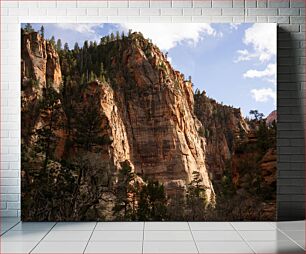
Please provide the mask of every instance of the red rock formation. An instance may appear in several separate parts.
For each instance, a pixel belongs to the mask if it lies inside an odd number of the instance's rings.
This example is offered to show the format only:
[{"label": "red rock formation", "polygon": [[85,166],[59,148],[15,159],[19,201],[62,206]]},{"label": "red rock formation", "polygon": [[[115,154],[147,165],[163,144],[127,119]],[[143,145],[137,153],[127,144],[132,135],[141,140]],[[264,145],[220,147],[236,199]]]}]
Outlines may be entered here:
[{"label": "red rock formation", "polygon": [[249,127],[242,115],[240,109],[234,108],[229,106],[223,105],[208,97],[205,92],[195,94],[195,113],[197,117],[202,123],[203,127],[200,131],[200,134],[206,138],[207,144],[205,152],[206,154],[206,163],[209,171],[215,180],[219,180],[223,175],[226,168],[226,161],[230,160],[234,152],[237,143],[246,140],[249,132]]},{"label": "red rock formation", "polygon": [[[99,111],[103,120],[101,126],[101,136],[106,135],[113,141],[101,146],[101,160],[108,160],[118,167],[123,161],[128,161],[137,174],[158,180],[165,185],[166,192],[170,195],[174,192],[184,189],[191,180],[193,171],[199,171],[202,178],[203,185],[207,188],[206,192],[208,201],[214,203],[214,191],[206,169],[205,160],[205,139],[198,134],[198,130],[202,126],[193,113],[194,103],[192,87],[190,82],[184,81],[183,76],[179,72],[174,71],[162,52],[137,34],[127,42],[119,41],[111,43],[107,46],[117,47],[115,55],[104,56],[111,64],[109,72],[109,81],[102,83],[95,81],[87,84],[82,91],[82,101],[72,99],[74,107],[79,110],[86,106],[86,96],[93,96],[99,103],[100,107]],[[52,81],[56,90],[61,80],[58,55],[50,43],[43,40],[38,33],[25,34],[22,39],[24,46],[22,52],[22,79],[25,88],[30,77],[39,82],[38,94],[48,80]],[[76,149],[76,144],[69,145],[70,151],[64,151],[62,147],[66,140],[74,141],[73,131],[69,139],[62,132],[58,132],[59,146],[56,150],[56,156],[77,156],[81,149]],[[36,117],[33,124],[28,129],[41,125],[40,117]],[[28,106],[24,103],[23,112],[28,111]],[[22,121],[29,121],[25,113]],[[29,98],[25,93],[24,100]],[[29,134],[24,134],[25,138]]]},{"label": "red rock formation", "polygon": [[274,121],[277,122],[277,111],[275,110],[273,111],[268,115],[266,119],[266,123],[267,125],[271,125]]}]

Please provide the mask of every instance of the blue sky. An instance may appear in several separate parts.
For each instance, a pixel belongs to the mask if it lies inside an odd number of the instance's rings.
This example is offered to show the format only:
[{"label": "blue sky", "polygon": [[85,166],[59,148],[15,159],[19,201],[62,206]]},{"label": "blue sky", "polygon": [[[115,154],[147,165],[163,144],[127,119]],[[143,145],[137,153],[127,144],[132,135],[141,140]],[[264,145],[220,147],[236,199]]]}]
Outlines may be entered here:
[{"label": "blue sky", "polygon": [[[95,40],[99,41],[101,37],[113,31],[125,31],[129,29],[142,32],[146,38],[150,39],[165,52],[168,52],[168,56],[174,68],[185,74],[186,79],[191,74],[195,89],[205,90],[209,96],[224,104],[240,108],[246,117],[251,109],[256,109],[267,115],[276,108],[276,24],[202,24],[192,23],[186,24],[182,23],[172,24],[145,23],[137,24],[130,23],[120,24],[103,24],[43,24],[45,28],[45,37],[50,38],[53,34],[56,39],[61,38],[63,45],[66,41],[72,49],[76,41],[82,47],[84,40]],[[42,24],[32,24],[35,30],[39,29]]]}]

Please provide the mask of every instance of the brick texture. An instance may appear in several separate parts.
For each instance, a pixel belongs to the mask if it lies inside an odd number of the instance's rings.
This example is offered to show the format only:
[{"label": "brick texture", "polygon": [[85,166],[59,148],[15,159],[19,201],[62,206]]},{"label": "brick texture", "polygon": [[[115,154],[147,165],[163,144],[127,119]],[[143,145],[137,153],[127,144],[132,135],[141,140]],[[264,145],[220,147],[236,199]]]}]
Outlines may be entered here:
[{"label": "brick texture", "polygon": [[305,179],[304,119],[305,65],[305,0],[299,0],[140,0],[111,0],[89,1],[78,0],[62,1],[15,1],[1,0],[1,7],[1,136],[1,176],[0,180],[1,190],[1,216],[20,216],[20,210],[20,80],[20,58],[19,53],[20,41],[19,22],[26,22],[266,22],[279,23],[278,30],[278,120],[278,179],[277,196],[278,220],[297,219],[304,219],[305,211],[304,203]]}]

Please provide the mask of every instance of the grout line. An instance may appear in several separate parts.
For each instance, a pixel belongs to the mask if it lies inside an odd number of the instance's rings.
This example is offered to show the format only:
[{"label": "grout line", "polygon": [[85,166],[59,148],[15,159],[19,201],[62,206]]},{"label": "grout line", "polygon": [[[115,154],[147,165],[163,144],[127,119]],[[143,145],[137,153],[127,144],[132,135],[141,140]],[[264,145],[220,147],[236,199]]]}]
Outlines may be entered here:
[{"label": "grout line", "polygon": [[192,238],[196,247],[197,253],[200,253],[196,242],[194,238],[193,233],[190,226],[189,221],[187,221],[188,226],[191,234],[192,236]]},{"label": "grout line", "polygon": [[143,254],[144,246],[144,241],[145,227],[145,220],[143,223],[143,231],[142,244],[142,248],[141,253]]},{"label": "grout line", "polygon": [[92,236],[97,226],[98,221],[97,223],[96,221],[96,223],[89,238],[84,249],[83,254],[84,254],[86,250]]},{"label": "grout line", "polygon": [[282,233],[293,242],[304,250],[305,250],[305,247],[302,246],[291,237],[285,233],[286,232],[278,228],[276,229]]},{"label": "grout line", "polygon": [[235,230],[235,232],[237,232],[242,239],[244,243],[245,242],[249,248],[254,252],[252,253],[256,253],[256,252],[248,242],[245,238],[244,240],[244,237],[240,234],[239,230],[237,230],[234,226],[232,222],[230,222],[230,223]]},{"label": "grout line", "polygon": [[38,242],[29,252],[29,253],[33,253],[31,252],[34,251],[34,250],[39,244],[50,232],[55,226],[57,223],[57,221],[50,229]]},{"label": "grout line", "polygon": [[21,222],[22,221],[18,221],[15,225],[14,223],[13,226],[12,226],[8,229],[2,233],[0,235],[1,236],[8,232],[9,231]]}]

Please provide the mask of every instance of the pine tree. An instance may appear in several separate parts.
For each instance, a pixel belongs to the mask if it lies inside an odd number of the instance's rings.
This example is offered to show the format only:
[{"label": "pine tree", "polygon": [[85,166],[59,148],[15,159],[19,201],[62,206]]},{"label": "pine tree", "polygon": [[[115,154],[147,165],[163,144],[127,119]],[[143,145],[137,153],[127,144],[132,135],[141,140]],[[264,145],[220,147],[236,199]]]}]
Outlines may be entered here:
[{"label": "pine tree", "polygon": [[94,81],[97,79],[97,78],[94,72],[92,71],[90,71],[89,80],[89,82]]},{"label": "pine tree", "polygon": [[44,34],[45,30],[44,31],[44,26],[41,26],[40,31],[40,35],[41,33],[42,38],[44,38]]},{"label": "pine tree", "polygon": [[114,213],[118,219],[131,220],[136,220],[136,202],[135,202],[138,191],[137,186],[135,182],[135,175],[132,171],[132,169],[127,161],[126,161],[121,164],[121,168],[119,172],[117,184],[115,191],[116,198],[115,205],[113,209]]},{"label": "pine tree", "polygon": [[132,33],[132,29],[129,29],[128,32],[128,37],[130,37]]},{"label": "pine tree", "polygon": [[105,82],[106,81],[105,78],[106,72],[104,68],[103,62],[101,62],[99,75],[99,79],[101,82]]},{"label": "pine tree", "polygon": [[137,213],[138,220],[156,220],[161,221],[167,219],[167,200],[164,188],[164,186],[157,181],[155,181],[149,180],[145,186],[143,186],[140,192],[140,196]]},{"label": "pine tree", "polygon": [[57,123],[60,116],[60,112],[59,95],[49,83],[48,83],[46,87],[43,91],[43,96],[40,102],[40,110],[41,114],[45,116],[42,126],[36,130],[37,139],[36,144],[36,151],[43,154],[44,159],[43,168],[44,172],[46,170],[48,162],[54,153],[55,145],[57,137],[55,133],[58,127]]},{"label": "pine tree", "polygon": [[59,52],[62,48],[62,44],[61,39],[58,39],[56,44],[56,48]]},{"label": "pine tree", "polygon": [[50,40],[51,45],[54,47],[55,45],[55,37],[53,35]]},{"label": "pine tree", "polygon": [[34,32],[34,30],[31,24],[29,23],[27,23],[24,28],[24,32],[25,31],[29,33]]},{"label": "pine tree", "polygon": [[78,44],[77,41],[74,45],[74,51],[79,52],[80,49]]},{"label": "pine tree", "polygon": [[93,151],[100,146],[104,144],[110,144],[112,141],[110,137],[102,136],[102,131],[101,127],[102,123],[102,114],[100,111],[100,107],[98,98],[100,96],[98,92],[97,93],[86,96],[82,105],[78,111],[75,117],[76,118],[75,123],[75,131],[76,129],[75,137],[75,141],[78,146],[83,149],[87,151]]},{"label": "pine tree", "polygon": [[114,41],[115,37],[113,33],[113,31],[110,35],[110,41]]},{"label": "pine tree", "polygon": [[120,35],[119,31],[116,31],[116,40],[120,40]]},{"label": "pine tree", "polygon": [[69,46],[67,42],[64,44],[64,51],[69,51]]},{"label": "pine tree", "polygon": [[207,204],[206,195],[205,190],[206,192],[206,188],[203,184],[202,178],[199,172],[194,170],[193,174],[193,178],[189,185],[187,187],[187,193],[186,198],[187,208],[189,211],[189,219],[194,221],[195,220],[204,220],[205,218],[205,213]]}]

